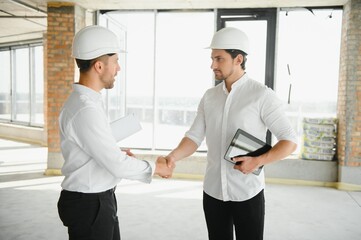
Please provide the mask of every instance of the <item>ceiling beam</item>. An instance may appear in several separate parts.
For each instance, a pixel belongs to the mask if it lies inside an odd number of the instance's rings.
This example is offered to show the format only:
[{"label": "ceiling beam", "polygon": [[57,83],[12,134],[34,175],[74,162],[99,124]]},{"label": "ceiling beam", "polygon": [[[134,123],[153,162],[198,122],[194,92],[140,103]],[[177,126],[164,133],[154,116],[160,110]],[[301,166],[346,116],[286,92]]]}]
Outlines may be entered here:
[{"label": "ceiling beam", "polygon": [[17,5],[23,7],[32,11],[39,12],[46,14],[47,14],[47,12],[37,7],[35,7],[31,5],[18,0],[7,0],[11,2],[12,2],[12,3]]},{"label": "ceiling beam", "polygon": [[31,16],[25,15],[23,16],[0,16],[0,18],[23,18],[21,19],[25,18],[27,19],[36,18],[47,18],[47,16]]}]

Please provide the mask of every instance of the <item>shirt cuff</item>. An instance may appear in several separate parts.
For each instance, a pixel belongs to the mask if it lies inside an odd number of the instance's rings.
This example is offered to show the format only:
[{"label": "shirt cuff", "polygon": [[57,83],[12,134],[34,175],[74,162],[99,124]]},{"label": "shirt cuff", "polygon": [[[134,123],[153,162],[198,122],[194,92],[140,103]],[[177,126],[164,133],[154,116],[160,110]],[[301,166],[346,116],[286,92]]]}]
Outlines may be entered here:
[{"label": "shirt cuff", "polygon": [[151,182],[155,172],[156,166],[155,162],[151,161],[147,161],[151,168],[151,175],[148,183],[150,183]]}]

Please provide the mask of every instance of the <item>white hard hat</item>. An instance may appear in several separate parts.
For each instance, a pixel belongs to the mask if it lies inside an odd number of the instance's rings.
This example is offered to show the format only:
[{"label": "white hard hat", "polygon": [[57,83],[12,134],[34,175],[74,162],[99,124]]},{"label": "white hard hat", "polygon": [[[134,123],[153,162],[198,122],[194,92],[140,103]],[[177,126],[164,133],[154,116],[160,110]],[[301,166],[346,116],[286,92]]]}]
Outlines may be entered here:
[{"label": "white hard hat", "polygon": [[101,26],[94,25],[90,26],[84,28],[77,32],[73,40],[72,53],[72,57],[83,60],[89,60],[94,59],[103,55],[114,53],[123,52],[121,51],[120,42],[116,35],[110,30],[106,28]]},{"label": "white hard hat", "polygon": [[216,32],[213,37],[212,41],[209,47],[207,48],[214,49],[233,49],[240,50],[248,54],[250,50],[248,37],[247,36],[244,32],[236,28],[232,27],[226,27]]}]

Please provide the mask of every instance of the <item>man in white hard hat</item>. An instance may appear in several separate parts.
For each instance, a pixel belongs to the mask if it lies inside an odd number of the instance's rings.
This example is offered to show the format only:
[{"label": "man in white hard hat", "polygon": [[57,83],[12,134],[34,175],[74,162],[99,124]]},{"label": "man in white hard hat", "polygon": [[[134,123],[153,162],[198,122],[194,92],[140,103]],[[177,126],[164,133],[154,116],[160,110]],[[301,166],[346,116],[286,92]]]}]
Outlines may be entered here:
[{"label": "man in white hard hat", "polygon": [[[264,193],[265,182],[263,169],[259,175],[253,173],[262,166],[284,158],[290,154],[296,149],[297,137],[281,107],[282,104],[273,91],[262,84],[250,78],[245,71],[245,65],[249,51],[249,41],[245,33],[236,28],[227,27],[215,33],[210,46],[212,63],[211,67],[217,80],[223,80],[220,84],[206,91],[199,104],[196,117],[192,125],[176,148],[165,157],[169,163],[173,163],[194,153],[205,138],[208,149],[207,156],[207,164],[204,182],[203,207],[210,240],[232,240],[234,230],[236,235],[236,239],[259,240],[263,239],[265,206]],[[266,141],[266,131],[270,130],[279,141],[266,153],[257,157],[245,157],[233,158],[239,165],[224,160],[224,156],[233,137],[238,129],[242,129],[257,138]]]},{"label": "man in white hard hat", "polygon": [[120,69],[118,62],[118,54],[120,50],[120,44],[115,34],[106,28],[98,26],[89,26],[80,31],[74,36],[72,54],[75,59],[80,72],[79,82],[73,85],[73,91],[62,108],[59,118],[59,124],[61,139],[61,150],[65,161],[61,171],[65,177],[61,185],[62,189],[58,203],[58,211],[63,224],[68,227],[69,239],[76,240],[80,239],[95,240],[120,240],[119,221],[118,223],[116,197],[114,193],[116,185],[124,178],[149,183],[151,182],[153,174],[157,174],[163,177],[171,176],[172,168],[168,168],[166,161],[161,159],[155,163],[136,159],[129,151],[127,155],[119,149],[112,134],[102,102],[101,90],[113,88],[116,74]]}]

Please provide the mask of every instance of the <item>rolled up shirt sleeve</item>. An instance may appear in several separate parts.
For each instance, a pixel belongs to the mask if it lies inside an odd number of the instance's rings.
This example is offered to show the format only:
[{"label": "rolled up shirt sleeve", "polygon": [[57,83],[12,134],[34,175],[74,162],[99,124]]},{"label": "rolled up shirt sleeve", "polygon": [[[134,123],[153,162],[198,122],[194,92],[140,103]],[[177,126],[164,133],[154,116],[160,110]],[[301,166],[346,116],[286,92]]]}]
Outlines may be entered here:
[{"label": "rolled up shirt sleeve", "polygon": [[197,114],[194,120],[192,125],[189,130],[185,133],[185,137],[187,137],[197,144],[199,147],[204,139],[206,130],[205,122],[204,103],[204,97],[203,97],[198,105]]},{"label": "rolled up shirt sleeve", "polygon": [[272,90],[268,89],[266,93],[262,102],[261,111],[261,116],[266,125],[269,129],[275,136],[278,140],[286,140],[291,141],[297,144],[298,140],[297,135],[285,113],[284,109],[285,105],[275,94]]}]

